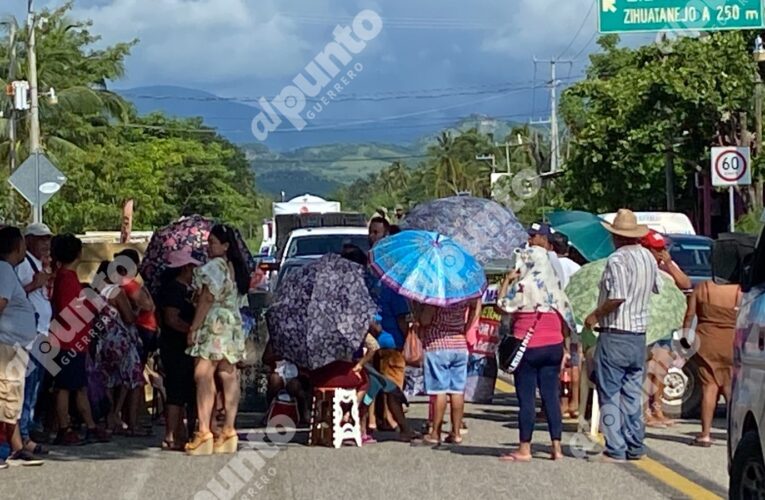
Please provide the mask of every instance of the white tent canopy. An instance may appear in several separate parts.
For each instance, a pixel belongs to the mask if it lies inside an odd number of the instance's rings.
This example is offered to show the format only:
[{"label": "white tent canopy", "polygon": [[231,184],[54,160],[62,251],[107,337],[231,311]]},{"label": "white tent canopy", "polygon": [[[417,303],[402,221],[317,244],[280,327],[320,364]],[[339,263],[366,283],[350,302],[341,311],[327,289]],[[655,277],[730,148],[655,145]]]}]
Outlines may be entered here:
[{"label": "white tent canopy", "polygon": [[288,214],[313,213],[319,213],[340,212],[341,208],[340,203],[335,201],[328,201],[320,197],[308,194],[296,197],[286,202],[273,203],[273,212],[274,216]]}]

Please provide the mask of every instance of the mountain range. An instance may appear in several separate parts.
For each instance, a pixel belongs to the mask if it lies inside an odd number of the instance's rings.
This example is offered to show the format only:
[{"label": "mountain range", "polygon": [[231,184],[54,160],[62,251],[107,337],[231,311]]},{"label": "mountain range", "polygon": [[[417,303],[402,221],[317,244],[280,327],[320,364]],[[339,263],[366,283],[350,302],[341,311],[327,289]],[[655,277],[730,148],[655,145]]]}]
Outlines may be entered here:
[{"label": "mountain range", "polygon": [[[407,128],[327,130],[318,129],[309,133],[287,133],[295,130],[270,134],[265,142],[256,142],[251,130],[252,119],[261,111],[258,107],[194,89],[172,86],[151,86],[116,91],[134,104],[140,114],[161,111],[170,116],[183,117],[202,117],[206,125],[213,127],[223,136],[244,149],[254,169],[259,190],[279,198],[283,190],[286,199],[307,193],[325,196],[356,180],[377,172],[397,160],[412,166],[423,160],[427,149],[442,131],[447,130],[456,133],[473,128],[492,134],[498,140],[503,140],[518,123],[507,122],[480,115],[457,118],[451,126],[446,127],[433,125],[425,134]],[[341,131],[342,141],[337,140]],[[310,131],[310,126],[304,132]]]}]

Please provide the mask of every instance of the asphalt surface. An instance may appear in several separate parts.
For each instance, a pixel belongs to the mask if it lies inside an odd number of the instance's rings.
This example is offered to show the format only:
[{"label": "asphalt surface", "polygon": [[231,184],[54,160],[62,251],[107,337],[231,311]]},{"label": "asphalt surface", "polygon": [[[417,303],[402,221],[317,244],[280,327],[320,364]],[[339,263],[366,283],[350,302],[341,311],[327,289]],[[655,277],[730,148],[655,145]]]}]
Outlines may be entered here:
[{"label": "asphalt surface", "polygon": [[[687,446],[699,423],[686,422],[670,429],[649,430],[649,462],[625,465],[592,464],[581,456],[599,451],[598,446],[575,433],[577,423],[567,420],[563,446],[568,458],[557,462],[549,461],[549,439],[544,424],[539,424],[535,433],[534,460],[527,464],[499,462],[497,456],[518,444],[516,399],[510,394],[498,394],[493,405],[467,405],[466,414],[469,431],[462,446],[442,449],[416,448],[397,442],[382,442],[359,448],[332,449],[306,446],[307,434],[299,431],[289,443],[276,445],[271,441],[283,442],[285,437],[273,434],[270,440],[264,429],[245,430],[249,440],[236,455],[189,457],[177,452],[163,452],[158,448],[162,427],[154,427],[156,438],[117,438],[112,443],[70,448],[54,448],[43,467],[15,467],[0,471],[0,497],[12,499],[160,499],[171,498],[222,499],[371,499],[390,500],[400,498],[439,499],[489,499],[620,498],[646,500],[664,498],[710,498],[727,496],[727,473],[723,421],[717,422],[718,445],[708,449]],[[428,410],[423,398],[413,403],[407,416],[419,427]],[[242,415],[244,425],[256,422],[256,415]]]}]

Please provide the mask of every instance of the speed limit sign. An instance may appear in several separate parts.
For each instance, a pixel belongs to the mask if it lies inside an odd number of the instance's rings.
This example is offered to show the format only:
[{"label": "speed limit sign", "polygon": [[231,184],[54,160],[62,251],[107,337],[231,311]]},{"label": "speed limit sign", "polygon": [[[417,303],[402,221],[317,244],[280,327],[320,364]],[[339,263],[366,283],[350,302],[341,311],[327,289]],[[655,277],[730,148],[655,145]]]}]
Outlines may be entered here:
[{"label": "speed limit sign", "polygon": [[712,149],[711,160],[712,180],[713,186],[726,186],[747,185],[751,185],[750,148],[746,147],[717,147]]}]

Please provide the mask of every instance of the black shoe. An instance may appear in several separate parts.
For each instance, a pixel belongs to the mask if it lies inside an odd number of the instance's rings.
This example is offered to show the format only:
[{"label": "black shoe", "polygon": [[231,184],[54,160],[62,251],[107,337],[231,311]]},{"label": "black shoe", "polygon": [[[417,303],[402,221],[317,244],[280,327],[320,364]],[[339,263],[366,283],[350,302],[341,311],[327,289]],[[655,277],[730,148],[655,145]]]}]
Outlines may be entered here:
[{"label": "black shoe", "polygon": [[7,464],[11,466],[40,466],[44,464],[44,461],[36,457],[28,451],[24,450],[20,450],[13,453],[6,461]]}]

